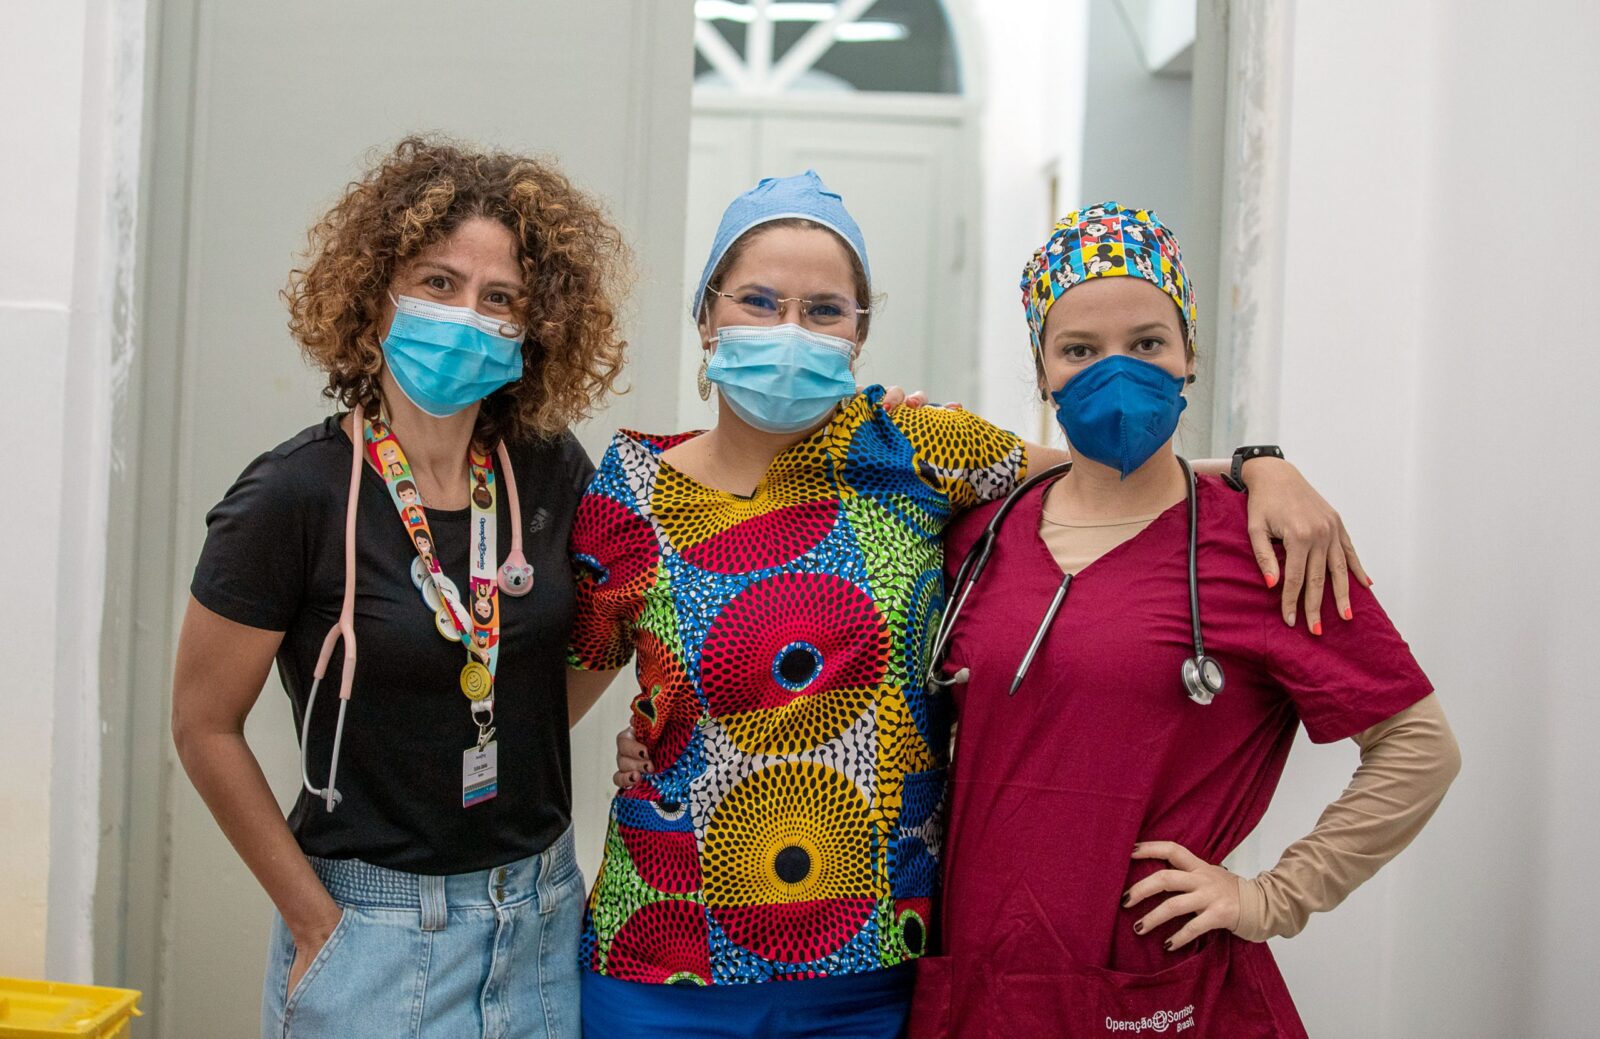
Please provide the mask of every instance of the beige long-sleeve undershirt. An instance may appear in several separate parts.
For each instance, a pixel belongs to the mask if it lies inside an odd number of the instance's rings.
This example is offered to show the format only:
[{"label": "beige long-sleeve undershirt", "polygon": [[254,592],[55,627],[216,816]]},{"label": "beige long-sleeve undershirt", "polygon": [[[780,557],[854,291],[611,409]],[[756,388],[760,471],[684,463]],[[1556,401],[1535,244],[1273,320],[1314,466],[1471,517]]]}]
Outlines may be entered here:
[{"label": "beige long-sleeve undershirt", "polygon": [[1435,693],[1352,738],[1361,747],[1361,762],[1344,794],[1325,809],[1311,833],[1288,847],[1274,867],[1240,883],[1240,917],[1233,933],[1252,942],[1299,934],[1311,914],[1333,908],[1407,846],[1433,815],[1460,766],[1459,750]]},{"label": "beige long-sleeve undershirt", "polygon": [[[1361,749],[1361,761],[1344,793],[1325,809],[1312,831],[1286,849],[1276,865],[1252,878],[1240,878],[1240,917],[1232,932],[1254,942],[1299,934],[1312,913],[1332,909],[1408,845],[1431,817],[1460,768],[1459,750],[1435,693],[1351,738]],[[1075,524],[1053,514],[1046,503],[1040,534],[1063,571],[1075,574],[1144,529],[1156,517],[1142,516],[1108,523]]]}]

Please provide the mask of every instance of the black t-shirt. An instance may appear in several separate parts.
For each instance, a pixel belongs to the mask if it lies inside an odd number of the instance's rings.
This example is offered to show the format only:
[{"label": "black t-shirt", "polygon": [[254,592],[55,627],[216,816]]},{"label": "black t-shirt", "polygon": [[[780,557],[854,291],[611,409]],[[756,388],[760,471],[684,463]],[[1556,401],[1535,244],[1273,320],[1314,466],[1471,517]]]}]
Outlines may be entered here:
[{"label": "black t-shirt", "polygon": [[[533,591],[521,598],[500,593],[502,637],[496,675],[498,795],[469,808],[462,808],[463,751],[475,745],[477,730],[458,682],[467,650],[441,636],[409,573],[417,555],[379,474],[364,465],[358,509],[355,622],[359,658],[345,724],[337,784],[342,800],[333,812],[302,789],[288,822],[304,851],[315,856],[358,859],[412,873],[445,874],[482,870],[540,852],[564,832],[570,822],[571,774],[565,687],[565,650],[575,607],[567,549],[572,517],[594,466],[570,432],[554,440],[508,446],[522,507],[525,556],[535,571]],[[300,730],[318,651],[341,609],[344,580],[344,529],[352,445],[334,417],[255,459],[207,518],[208,533],[190,589],[201,605],[240,624],[286,633],[276,660]],[[309,737],[309,770],[313,784],[326,782],[338,705],[342,648],[335,652],[319,692]],[[469,509],[427,511],[443,571],[465,594],[469,588]],[[508,497],[502,490],[498,503],[498,559],[503,562],[512,540]]]}]

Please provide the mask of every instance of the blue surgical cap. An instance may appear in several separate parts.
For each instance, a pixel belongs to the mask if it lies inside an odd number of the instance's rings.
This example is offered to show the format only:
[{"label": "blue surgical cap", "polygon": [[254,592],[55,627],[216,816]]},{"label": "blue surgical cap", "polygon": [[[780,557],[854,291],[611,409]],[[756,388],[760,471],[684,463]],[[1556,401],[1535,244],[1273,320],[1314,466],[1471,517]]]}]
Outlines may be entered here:
[{"label": "blue surgical cap", "polygon": [[763,179],[753,188],[734,199],[723,215],[710,253],[691,303],[691,313],[698,320],[710,277],[730,247],[743,235],[759,225],[786,218],[801,218],[821,224],[838,234],[855,253],[867,275],[869,286],[871,279],[864,239],[859,228],[844,206],[841,196],[828,190],[813,169],[796,176]]}]

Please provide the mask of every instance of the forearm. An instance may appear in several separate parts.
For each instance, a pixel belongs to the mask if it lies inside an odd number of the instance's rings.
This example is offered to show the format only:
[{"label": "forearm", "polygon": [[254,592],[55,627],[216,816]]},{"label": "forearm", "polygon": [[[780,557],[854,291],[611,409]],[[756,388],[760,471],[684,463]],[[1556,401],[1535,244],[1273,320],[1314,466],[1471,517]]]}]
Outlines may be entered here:
[{"label": "forearm", "polygon": [[1240,883],[1240,912],[1236,935],[1254,941],[1297,935],[1312,913],[1332,909],[1414,840],[1438,806],[1460,767],[1459,751],[1436,697],[1432,695],[1354,738],[1362,749],[1362,760],[1343,796],[1328,806],[1310,834],[1290,846],[1272,869]]},{"label": "forearm", "polygon": [[567,692],[569,727],[575,726],[588,712],[609,687],[620,670],[594,671],[570,668],[567,672]]},{"label": "forearm", "polygon": [[318,878],[289,829],[256,757],[239,731],[212,731],[178,735],[178,755],[189,777],[229,842],[272,900],[299,946],[326,939],[341,912]]},{"label": "forearm", "polygon": [[1028,475],[1034,475],[1057,465],[1072,461],[1070,452],[1060,448],[1024,441],[1024,449],[1026,454]]}]

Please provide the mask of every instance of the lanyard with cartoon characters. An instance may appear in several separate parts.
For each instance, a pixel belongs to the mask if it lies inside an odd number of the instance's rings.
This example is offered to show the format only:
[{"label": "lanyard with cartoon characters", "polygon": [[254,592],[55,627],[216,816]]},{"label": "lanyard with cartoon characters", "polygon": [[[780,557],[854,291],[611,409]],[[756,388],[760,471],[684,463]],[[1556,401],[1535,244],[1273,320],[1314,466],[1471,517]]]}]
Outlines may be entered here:
[{"label": "lanyard with cartoon characters", "polygon": [[434,611],[436,628],[446,640],[464,642],[468,658],[460,674],[459,688],[471,703],[472,718],[480,731],[475,746],[466,750],[463,760],[463,807],[469,807],[497,796],[497,748],[493,723],[494,687],[500,637],[499,597],[496,576],[496,490],[492,456],[469,450],[469,495],[471,503],[470,611],[462,605],[457,587],[442,571],[437,548],[409,463],[390,427],[381,419],[365,420],[363,432],[369,461],[384,478],[393,502],[418,555],[411,568],[411,578],[427,606]]}]

